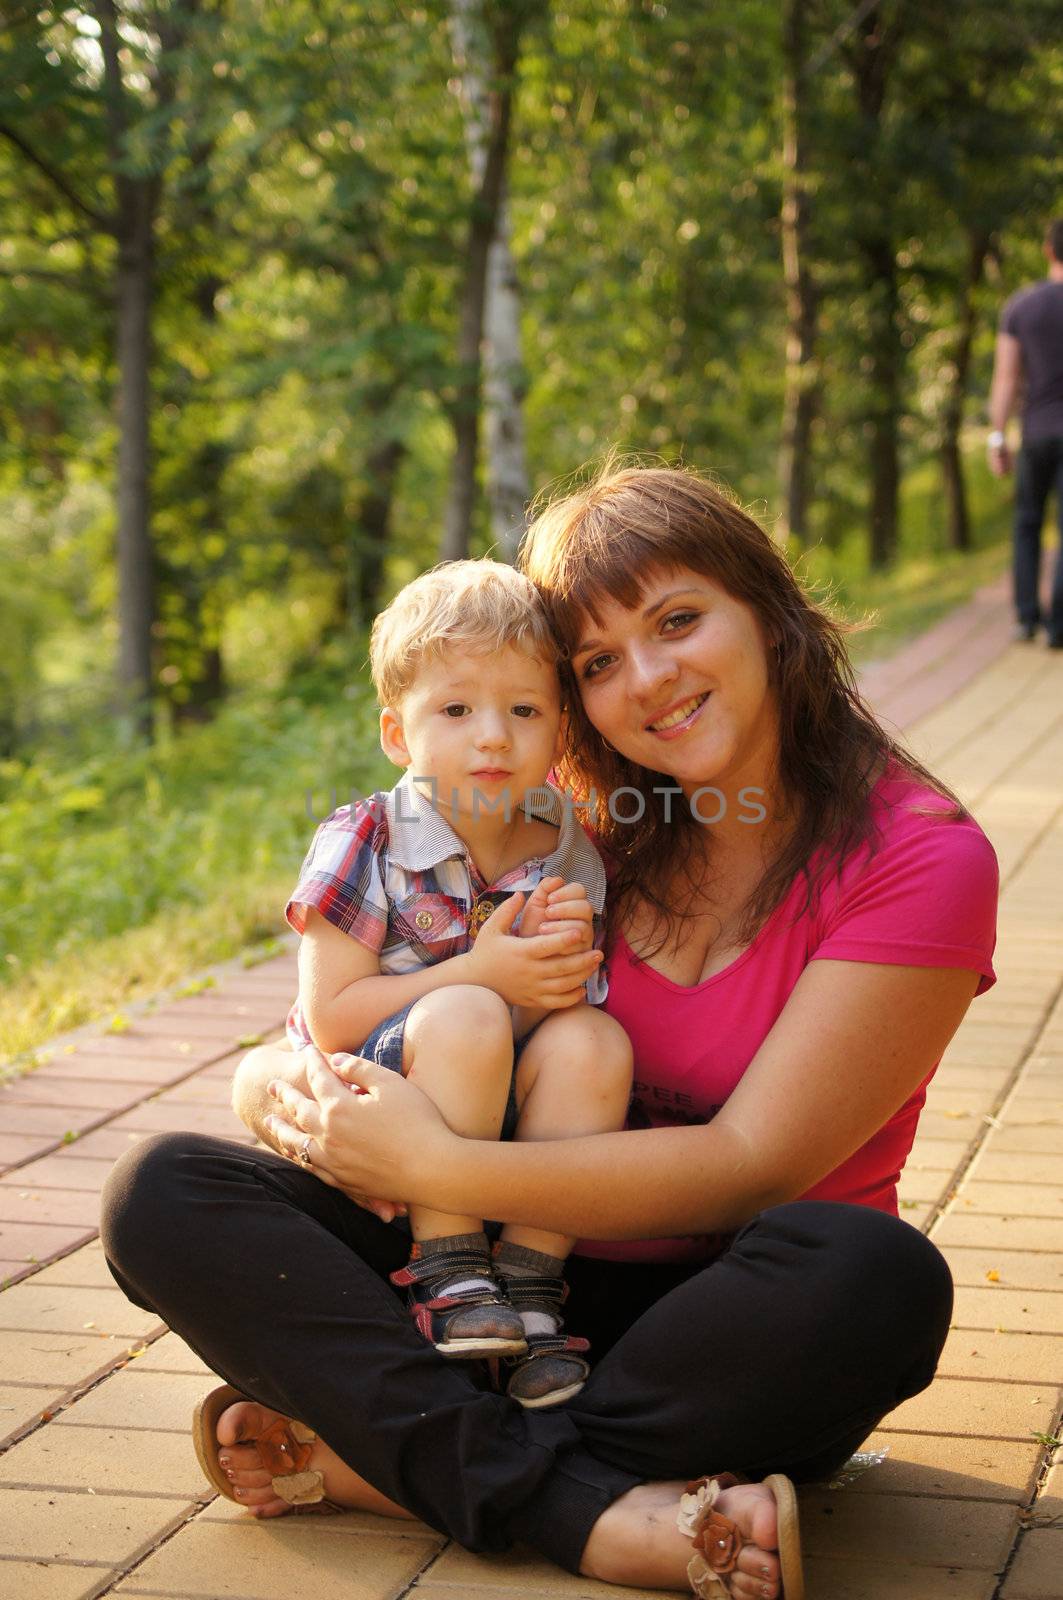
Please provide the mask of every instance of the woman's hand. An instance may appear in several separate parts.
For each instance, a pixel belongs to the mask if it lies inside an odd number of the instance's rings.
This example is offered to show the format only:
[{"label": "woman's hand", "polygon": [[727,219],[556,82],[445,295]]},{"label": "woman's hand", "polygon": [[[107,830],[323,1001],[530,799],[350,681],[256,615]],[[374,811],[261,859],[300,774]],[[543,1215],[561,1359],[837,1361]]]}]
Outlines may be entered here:
[{"label": "woman's hand", "polygon": [[272,1080],[267,1089],[275,1108],[267,1120],[271,1142],[280,1153],[300,1162],[304,1148],[309,1156],[309,1171],[387,1221],[404,1211],[416,1175],[433,1171],[447,1143],[454,1138],[433,1103],[401,1075],[355,1056],[339,1054],[330,1061],[312,1046],[303,1051],[308,1093],[283,1080]]}]

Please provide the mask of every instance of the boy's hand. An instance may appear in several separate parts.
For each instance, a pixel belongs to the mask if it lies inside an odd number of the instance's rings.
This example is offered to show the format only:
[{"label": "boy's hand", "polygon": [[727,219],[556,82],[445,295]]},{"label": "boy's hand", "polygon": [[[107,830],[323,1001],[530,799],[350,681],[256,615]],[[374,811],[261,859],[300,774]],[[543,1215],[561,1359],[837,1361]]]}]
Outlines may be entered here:
[{"label": "boy's hand", "polygon": [[589,949],[583,919],[564,915],[559,929],[519,938],[510,931],[525,898],[518,892],[498,906],[479,931],[472,950],[465,958],[469,980],[496,991],[510,1006],[537,1007],[550,1010],[566,1008],[584,998],[584,985],[603,960],[602,953]]}]

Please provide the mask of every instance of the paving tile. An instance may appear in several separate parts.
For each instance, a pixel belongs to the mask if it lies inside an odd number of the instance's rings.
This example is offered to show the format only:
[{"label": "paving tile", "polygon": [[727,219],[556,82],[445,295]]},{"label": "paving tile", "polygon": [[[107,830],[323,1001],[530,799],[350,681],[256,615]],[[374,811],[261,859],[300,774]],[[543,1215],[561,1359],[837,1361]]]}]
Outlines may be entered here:
[{"label": "paving tile", "polygon": [[62,1391],[53,1386],[17,1384],[13,1382],[0,1383],[0,1442],[24,1428],[27,1424],[39,1422],[43,1413],[51,1410],[61,1397]]},{"label": "paving tile", "polygon": [[1063,1570],[1063,1530],[1032,1529],[1022,1533],[1015,1558],[1000,1592],[1002,1600],[1059,1600]]},{"label": "paving tile", "polygon": [[956,1198],[955,1206],[958,1211],[1001,1216],[1027,1216],[1063,1220],[1063,1185],[995,1182],[968,1180]]},{"label": "paving tile", "polygon": [[110,1570],[107,1566],[76,1565],[52,1562],[5,1560],[0,1568],[0,1576],[9,1594],[18,1596],[20,1600],[84,1600],[100,1591],[102,1581]]},{"label": "paving tile", "polygon": [[26,1559],[88,1561],[112,1565],[129,1560],[150,1540],[189,1509],[179,1498],[139,1498],[53,1490],[6,1488],[0,1499],[0,1552]]},{"label": "paving tile", "polygon": [[116,1372],[62,1413],[62,1423],[68,1426],[87,1426],[174,1432],[188,1437],[195,1404],[219,1382],[213,1375],[177,1375],[164,1372],[141,1372],[135,1360]]},{"label": "paving tile", "polygon": [[1063,1152],[1009,1152],[998,1150],[994,1144],[980,1151],[972,1165],[970,1174],[971,1180],[987,1180],[997,1182],[1055,1186],[1059,1190],[1063,1184]]},{"label": "paving tile", "polygon": [[991,1281],[1003,1288],[1019,1288],[1063,1291],[1063,1251],[1054,1253],[1028,1250],[1014,1251],[951,1246],[942,1250],[956,1284],[975,1287]]},{"label": "paving tile", "polygon": [[1001,1128],[992,1133],[992,1150],[997,1153],[1026,1153],[1051,1156],[1057,1153],[1063,1136],[1063,1107],[1058,1117],[1024,1120],[1008,1116],[1003,1122]]},{"label": "paving tile", "polygon": [[993,1600],[998,1578],[993,1572],[903,1564],[886,1566],[860,1561],[839,1561],[823,1557],[805,1560],[806,1600]]},{"label": "paving tile", "polygon": [[932,1239],[941,1248],[951,1244],[984,1246],[988,1248],[1045,1250],[1051,1252],[1063,1251],[1063,1219],[1036,1218],[1016,1215],[1000,1216],[963,1211],[953,1208],[935,1226]]},{"label": "paving tile", "polygon": [[145,1091],[141,1086],[96,1079],[67,1078],[51,1075],[43,1076],[34,1072],[4,1087],[0,1092],[0,1106],[5,1114],[10,1105],[31,1104],[47,1106],[96,1108],[105,1111],[128,1108],[142,1098]]},{"label": "paving tile", "polygon": [[161,1338],[148,1345],[136,1359],[138,1372],[159,1372],[210,1375],[210,1370],[177,1334],[169,1331]]},{"label": "paving tile", "polygon": [[190,1500],[213,1493],[203,1478],[190,1438],[173,1433],[53,1425],[43,1426],[0,1456],[0,1485],[86,1489],[108,1494],[175,1496]]},{"label": "paving tile", "polygon": [[844,1482],[846,1492],[918,1495],[941,1498],[991,1499],[1024,1505],[1037,1480],[1043,1447],[1033,1438],[1026,1442],[878,1430],[860,1447],[863,1452],[889,1451],[884,1460]]},{"label": "paving tile", "polygon": [[390,1600],[402,1593],[438,1547],[438,1540],[406,1539],[359,1532],[355,1538],[322,1538],[315,1518],[285,1518],[258,1523],[249,1518],[236,1526],[195,1520],[143,1561],[114,1591],[120,1595],[144,1594],[187,1597],[191,1600],[277,1600],[278,1596],[313,1596],[313,1600]]},{"label": "paving tile", "polygon": [[0,1187],[34,1187],[84,1190],[98,1193],[113,1164],[108,1160],[74,1159],[65,1151],[51,1153],[23,1165],[0,1181]]},{"label": "paving tile", "polygon": [[60,1225],[80,1225],[84,1228],[96,1229],[99,1216],[99,1195],[90,1191],[26,1187],[20,1179],[12,1180],[0,1180],[0,1222]]},{"label": "paving tile", "polygon": [[232,1138],[240,1136],[250,1139],[246,1129],[232,1111],[194,1105],[171,1104],[160,1099],[146,1103],[116,1119],[110,1126],[116,1131],[132,1130],[157,1132],[192,1131]]},{"label": "paving tile", "polygon": [[1012,1543],[1016,1527],[1016,1511],[1012,1505],[982,1501],[944,1500],[884,1494],[807,1491],[800,1496],[802,1543],[809,1555],[905,1567],[935,1566],[1000,1570]]},{"label": "paving tile", "polygon": [[112,1288],[116,1286],[107,1267],[103,1251],[99,1240],[95,1240],[46,1267],[39,1269],[34,1278],[35,1286],[60,1285],[85,1288]]},{"label": "paving tile", "polygon": [[966,1159],[969,1147],[964,1140],[945,1140],[925,1138],[918,1134],[906,1164],[905,1172],[915,1169],[925,1168],[942,1171],[953,1171],[958,1163]]},{"label": "paving tile", "polygon": [[55,1140],[47,1134],[21,1133],[9,1132],[5,1130],[0,1136],[0,1167],[6,1167],[12,1164],[26,1161],[50,1149]]},{"label": "paving tile", "polygon": [[0,1371],[7,1382],[22,1384],[45,1384],[61,1392],[86,1382],[124,1358],[127,1350],[135,1342],[128,1339],[104,1337],[94,1330],[71,1333],[27,1333],[0,1330]]},{"label": "paving tile", "polygon": [[87,1038],[79,1044],[79,1053],[86,1058],[98,1056],[116,1064],[125,1058],[163,1062],[170,1061],[187,1072],[211,1062],[232,1050],[232,1040],[199,1040],[194,1044],[189,1040],[171,1039],[165,1036],[138,1037],[128,1034],[118,1038]]},{"label": "paving tile", "polygon": [[920,1128],[928,1137],[952,1141],[960,1139],[967,1145],[984,1135],[986,1125],[983,1117],[950,1112],[941,1112],[927,1109],[920,1116]]},{"label": "paving tile", "polygon": [[949,1171],[920,1170],[907,1167],[902,1173],[897,1188],[901,1209],[907,1211],[910,1203],[933,1206],[939,1203],[952,1185],[953,1173]]},{"label": "paving tile", "polygon": [[107,1116],[107,1111],[79,1107],[49,1106],[0,1101],[0,1112],[6,1134],[35,1135],[51,1135],[57,1140],[65,1134],[89,1129]]},{"label": "paving tile", "polygon": [[1058,1292],[1007,1288],[997,1285],[986,1285],[978,1288],[965,1287],[957,1288],[953,1316],[953,1325],[960,1328],[986,1328],[1013,1331],[1063,1334],[1063,1295]]},{"label": "paving tile", "polygon": [[927,1390],[907,1401],[882,1420],[881,1430],[1005,1438],[1029,1442],[1033,1430],[1044,1431],[1052,1426],[1058,1401],[1056,1384],[1015,1383],[947,1378],[940,1374]]},{"label": "paving tile", "polygon": [[35,1270],[33,1263],[12,1261],[0,1259],[0,1292],[25,1277],[33,1274]]},{"label": "paving tile", "polygon": [[944,1083],[940,1083],[935,1079],[927,1090],[926,1103],[927,1111],[956,1116],[984,1116],[991,1110],[997,1095],[988,1089],[958,1089]]},{"label": "paving tile", "polygon": [[230,1108],[231,1086],[229,1077],[213,1078],[198,1073],[175,1087],[165,1091],[165,1101],[166,1105],[210,1105],[226,1109]]},{"label": "paving tile", "polygon": [[[515,1594],[549,1595],[556,1600],[587,1596],[589,1600],[617,1600],[640,1592],[567,1573],[539,1555],[526,1549],[516,1549],[501,1555],[475,1555],[451,1543],[420,1578],[415,1594],[423,1590],[426,1596],[436,1600],[437,1586],[464,1589],[469,1596],[481,1600],[482,1589],[504,1591],[510,1598]],[[660,1595],[660,1590],[641,1593]]]},{"label": "paving tile", "polygon": [[[207,1016],[189,1011],[167,1008],[167,1010],[140,1016],[133,1022],[124,1037],[128,1039],[154,1042],[160,1038],[181,1041],[193,1041],[198,1049],[217,1044],[218,1048],[231,1048],[236,1037],[249,1031],[248,1027],[238,1019],[227,1018],[223,1015]],[[283,1014],[270,1020],[283,1021]]]},{"label": "paving tile", "polygon": [[[514,1596],[519,1594],[527,1600],[580,1600],[580,1596],[602,1592],[586,1588],[588,1580],[565,1574],[567,1585],[545,1590],[520,1581],[516,1572],[509,1583],[463,1583],[459,1585],[433,1582],[431,1565],[416,1585],[409,1592],[405,1600],[414,1600],[422,1594],[432,1600],[514,1600]],[[678,1595],[682,1591],[640,1590],[615,1587],[609,1592],[615,1596],[631,1597],[635,1600],[666,1600],[669,1595]]]},{"label": "paving tile", "polygon": [[0,1259],[45,1263],[94,1238],[97,1230],[94,1226],[51,1225],[39,1222],[33,1223],[0,1222]]},{"label": "paving tile", "polygon": [[20,1284],[0,1295],[0,1329],[76,1333],[88,1330],[100,1335],[115,1335],[127,1338],[144,1338],[162,1327],[156,1315],[133,1306],[116,1286],[104,1288],[83,1288],[52,1284],[43,1285],[31,1280]]},{"label": "paving tile", "polygon": [[66,1147],[64,1153],[72,1160],[88,1159],[93,1160],[106,1159],[112,1163],[134,1145],[148,1136],[146,1132],[139,1130],[116,1129],[106,1126],[82,1135]]},{"label": "paving tile", "polygon": [[955,1377],[1004,1382],[1022,1382],[1051,1385],[1058,1382],[1063,1369],[1063,1340],[1058,1336],[1013,1333],[996,1330],[953,1330],[948,1333],[938,1370],[938,1378]]},{"label": "paving tile", "polygon": [[[390,1518],[364,1512],[348,1511],[340,1515],[330,1515],[314,1518],[313,1526],[321,1537],[343,1537],[349,1539],[362,1533],[376,1533],[391,1537],[404,1537],[433,1540],[440,1550],[446,1542],[444,1536],[418,1520],[410,1518]],[[218,1494],[197,1514],[197,1522],[222,1522],[230,1525],[245,1526],[249,1520],[244,1508]]]},{"label": "paving tile", "polygon": [[1048,1518],[1061,1519],[1057,1524],[1063,1528],[1063,1451],[1056,1451],[1060,1463],[1050,1468],[1046,1481],[1032,1509],[1035,1521],[1043,1521]]},{"label": "paving tile", "polygon": [[162,1057],[124,1055],[116,1059],[103,1054],[76,1054],[39,1068],[36,1076],[123,1083],[143,1086],[145,1092],[179,1080],[190,1068],[170,1055]]}]

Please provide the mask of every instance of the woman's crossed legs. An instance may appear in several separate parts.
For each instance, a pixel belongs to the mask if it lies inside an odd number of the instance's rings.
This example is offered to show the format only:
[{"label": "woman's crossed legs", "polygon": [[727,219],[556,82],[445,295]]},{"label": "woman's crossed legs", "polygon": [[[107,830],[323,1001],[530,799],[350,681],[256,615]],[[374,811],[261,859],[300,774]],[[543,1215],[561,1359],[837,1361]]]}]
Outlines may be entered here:
[{"label": "woman's crossed legs", "polygon": [[[938,1253],[909,1226],[862,1208],[801,1202],[772,1209],[740,1232],[727,1253],[705,1270],[629,1267],[577,1258],[572,1269],[572,1306],[603,1355],[581,1396],[561,1411],[531,1413],[474,1386],[469,1375],[441,1360],[413,1329],[385,1275],[403,1262],[406,1239],[304,1171],[272,1154],[191,1134],[148,1140],[118,1163],[105,1198],[104,1237],[113,1272],[132,1300],[156,1310],[214,1369],[260,1406],[301,1420],[329,1441],[315,1446],[329,1497],[378,1510],[405,1508],[473,1550],[500,1550],[521,1539],[567,1567],[619,1582],[680,1586],[691,1546],[674,1528],[677,1496],[685,1479],[731,1469],[755,1480],[776,1469],[807,1481],[839,1465],[886,1411],[929,1382],[948,1322],[952,1288]],[[776,1593],[774,1505],[755,1483],[728,1491],[719,1506],[751,1540],[731,1581],[735,1594]],[[235,1406],[220,1419],[219,1440],[249,1509],[276,1514],[246,1440],[262,1427],[261,1412]]]}]

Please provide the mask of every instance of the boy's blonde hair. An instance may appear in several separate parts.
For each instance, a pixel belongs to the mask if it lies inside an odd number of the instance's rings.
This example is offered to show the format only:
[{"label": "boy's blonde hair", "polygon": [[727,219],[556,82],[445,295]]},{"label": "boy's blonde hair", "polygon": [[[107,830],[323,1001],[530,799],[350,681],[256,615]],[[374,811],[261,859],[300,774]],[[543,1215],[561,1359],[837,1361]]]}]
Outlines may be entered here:
[{"label": "boy's blonde hair", "polygon": [[439,658],[448,647],[458,645],[486,653],[515,646],[553,666],[560,655],[536,588],[529,579],[509,565],[486,558],[444,562],[406,585],[373,622],[370,649],[371,673],[381,706],[395,706],[411,687],[425,658]]}]

